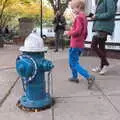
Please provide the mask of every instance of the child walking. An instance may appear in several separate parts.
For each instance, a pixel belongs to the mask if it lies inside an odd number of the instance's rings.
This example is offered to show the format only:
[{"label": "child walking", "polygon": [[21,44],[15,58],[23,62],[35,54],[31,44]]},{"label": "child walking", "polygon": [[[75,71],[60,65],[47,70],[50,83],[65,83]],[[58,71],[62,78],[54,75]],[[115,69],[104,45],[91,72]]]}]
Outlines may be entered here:
[{"label": "child walking", "polygon": [[75,14],[75,18],[72,26],[70,30],[71,31],[66,32],[67,35],[71,37],[70,41],[69,58],[69,65],[72,72],[72,77],[68,79],[70,80],[70,81],[78,83],[79,81],[78,77],[78,73],[80,73],[86,80],[87,78],[88,84],[88,88],[89,90],[92,86],[94,82],[95,78],[93,75],[92,75],[84,68],[79,64],[79,58],[84,49],[84,42],[87,36],[87,21],[86,16],[84,12],[85,8],[85,3],[83,1],[77,0],[72,0],[70,4],[71,7],[74,14]]}]

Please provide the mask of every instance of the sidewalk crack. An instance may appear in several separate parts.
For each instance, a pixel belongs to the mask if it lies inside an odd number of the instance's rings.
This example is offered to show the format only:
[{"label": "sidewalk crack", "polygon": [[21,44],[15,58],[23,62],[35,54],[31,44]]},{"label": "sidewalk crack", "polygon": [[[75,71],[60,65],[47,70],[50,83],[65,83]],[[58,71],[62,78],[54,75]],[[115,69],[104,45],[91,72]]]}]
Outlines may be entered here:
[{"label": "sidewalk crack", "polygon": [[1,108],[3,104],[10,94],[12,90],[15,86],[17,82],[19,79],[19,77],[17,77],[17,79],[15,81],[6,94],[2,99],[0,102],[0,106]]},{"label": "sidewalk crack", "polygon": [[95,83],[96,88],[100,91],[105,99],[108,100],[108,101],[117,112],[118,113],[120,114],[120,112],[117,108],[107,96],[99,86]]}]

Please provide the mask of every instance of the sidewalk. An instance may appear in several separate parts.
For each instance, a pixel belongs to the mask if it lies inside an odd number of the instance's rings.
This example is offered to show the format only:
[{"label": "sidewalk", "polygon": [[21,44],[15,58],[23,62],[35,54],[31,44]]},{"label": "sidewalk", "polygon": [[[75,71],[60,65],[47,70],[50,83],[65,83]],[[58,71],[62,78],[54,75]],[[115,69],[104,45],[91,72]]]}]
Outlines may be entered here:
[{"label": "sidewalk", "polygon": [[[120,60],[113,59],[109,59],[111,65],[110,68],[111,68],[109,72],[105,76],[101,76],[97,74],[93,73],[96,77],[96,81],[94,86],[92,90],[88,90],[87,87],[87,83],[81,76],[80,79],[80,83],[78,84],[72,83],[67,80],[70,75],[67,58],[67,50],[63,51],[65,52],[60,51],[59,53],[54,53],[53,50],[49,50],[45,55],[46,58],[52,60],[55,65],[55,67],[52,74],[53,78],[53,96],[56,100],[56,104],[50,109],[45,110],[45,111],[34,113],[29,112],[25,112],[16,107],[16,103],[20,97],[22,94],[23,96],[23,91],[20,79],[18,79],[18,76],[15,69],[15,62],[16,58],[20,53],[18,50],[19,47],[14,45],[13,46],[9,45],[4,48],[0,49],[0,119],[3,120],[58,120],[120,120]],[[84,66],[90,71],[92,67],[96,65],[98,61],[99,60],[95,57],[87,57],[83,56],[80,60],[82,65]]]}]

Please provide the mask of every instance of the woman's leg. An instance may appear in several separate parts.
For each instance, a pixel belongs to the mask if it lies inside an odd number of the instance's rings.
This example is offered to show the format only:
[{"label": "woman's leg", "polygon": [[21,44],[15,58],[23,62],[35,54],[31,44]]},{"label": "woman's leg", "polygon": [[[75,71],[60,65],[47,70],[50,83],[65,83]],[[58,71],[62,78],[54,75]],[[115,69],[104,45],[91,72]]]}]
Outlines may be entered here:
[{"label": "woman's leg", "polygon": [[107,62],[105,48],[105,44],[106,38],[100,38],[100,37],[96,35],[94,36],[93,37],[91,47],[97,54],[99,57],[101,61],[100,69],[101,68],[102,69],[103,68],[103,64],[105,64],[106,63],[107,65]]},{"label": "woman's leg", "polygon": [[105,43],[105,42],[107,38],[108,37],[104,37],[103,39],[102,37],[100,41],[99,39],[99,48],[102,52],[103,53],[105,54],[101,55],[101,67],[103,68],[104,65],[108,66],[109,64],[107,59],[106,56]]},{"label": "woman's leg", "polygon": [[57,52],[59,47],[59,31],[56,31],[55,36],[55,52]]},{"label": "woman's leg", "polygon": [[64,49],[64,40],[63,33],[64,35],[64,30],[60,30],[60,46],[62,49],[63,51]]}]

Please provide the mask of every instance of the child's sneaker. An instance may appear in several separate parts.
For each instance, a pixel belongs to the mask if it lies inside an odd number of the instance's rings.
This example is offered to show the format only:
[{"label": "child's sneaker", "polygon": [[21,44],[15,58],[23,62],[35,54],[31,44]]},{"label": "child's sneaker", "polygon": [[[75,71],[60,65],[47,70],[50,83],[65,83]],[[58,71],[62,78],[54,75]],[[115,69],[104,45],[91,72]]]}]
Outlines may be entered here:
[{"label": "child's sneaker", "polygon": [[69,78],[68,80],[72,82],[74,82],[79,83],[79,79],[77,78]]},{"label": "child's sneaker", "polygon": [[87,79],[88,81],[88,89],[92,89],[91,88],[95,80],[95,76],[91,75],[91,77]]},{"label": "child's sneaker", "polygon": [[105,75],[103,74],[107,73],[108,69],[108,66],[105,65],[99,73],[101,75]]},{"label": "child's sneaker", "polygon": [[98,66],[94,68],[91,70],[94,72],[100,72],[101,70],[102,69]]}]

